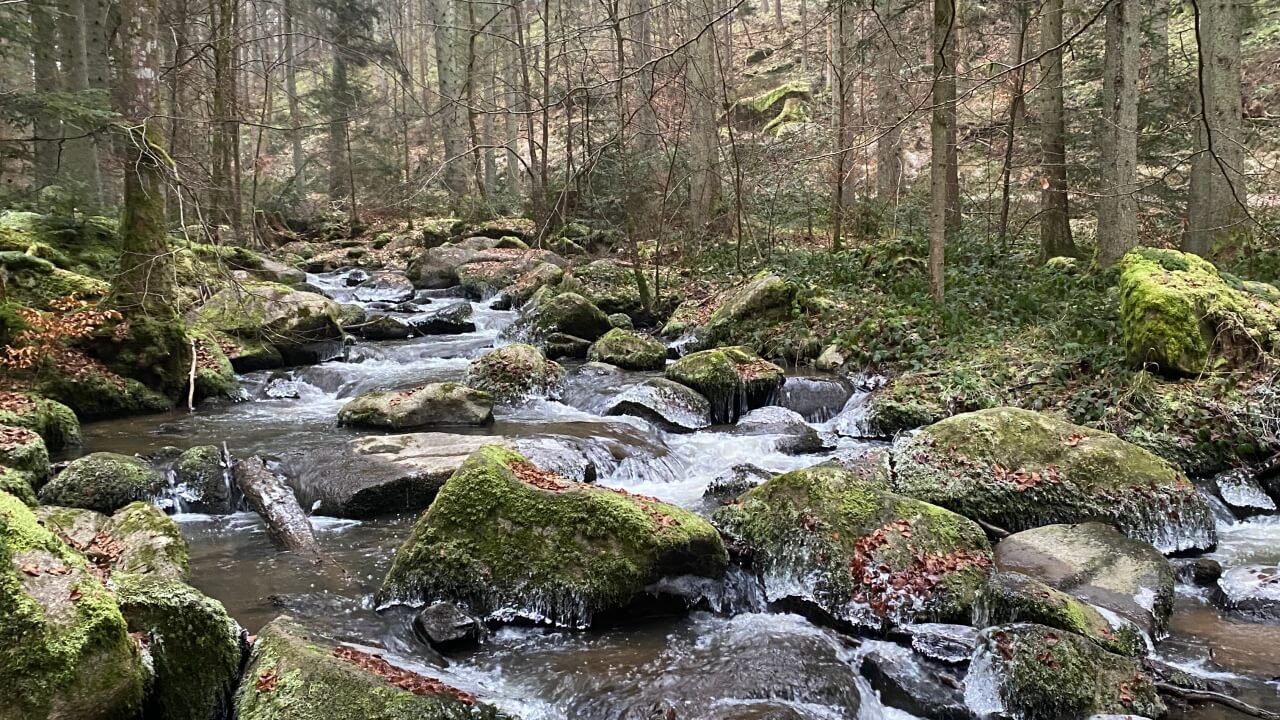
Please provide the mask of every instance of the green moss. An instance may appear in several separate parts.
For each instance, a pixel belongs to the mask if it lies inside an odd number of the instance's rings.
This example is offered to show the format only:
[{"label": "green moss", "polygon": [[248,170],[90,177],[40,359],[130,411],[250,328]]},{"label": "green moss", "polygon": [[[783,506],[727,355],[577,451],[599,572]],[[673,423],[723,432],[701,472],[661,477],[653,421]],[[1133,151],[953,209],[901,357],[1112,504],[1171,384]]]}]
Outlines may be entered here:
[{"label": "green moss", "polygon": [[55,452],[70,446],[80,445],[80,426],[74,412],[65,405],[37,395],[25,394],[15,394],[14,406],[19,409],[13,410],[0,410],[0,424],[11,425],[28,429],[41,435],[48,449]]},{"label": "green moss", "polygon": [[240,386],[231,361],[213,335],[192,330],[191,335],[197,342],[197,365],[195,381],[196,398],[217,397],[240,398]]},{"label": "green moss", "polygon": [[486,446],[472,454],[445,484],[396,556],[383,587],[384,597],[412,602],[447,597],[463,601],[483,616],[503,610],[497,617],[508,620],[507,611],[569,627],[589,626],[595,614],[628,606],[647,585],[666,575],[692,574],[715,577],[724,571],[728,560],[719,536],[709,523],[690,512],[650,499],[552,477],[556,490],[543,489],[521,480],[511,467],[532,468],[521,455],[498,446]]},{"label": "green moss", "polygon": [[164,411],[172,408],[173,403],[169,398],[136,380],[90,368],[75,376],[60,373],[51,373],[41,376],[34,388],[40,394],[64,404],[72,409],[77,416],[87,419],[97,419],[132,414]]},{"label": "green moss", "polygon": [[533,395],[547,392],[557,384],[564,373],[557,363],[547,360],[541,350],[529,344],[512,344],[491,351],[468,365],[466,373],[466,385],[489,392],[499,402],[519,401]]},{"label": "green moss", "polygon": [[84,456],[73,461],[40,491],[40,500],[45,503],[89,509],[110,514],[136,500],[147,499],[158,490],[162,482],[157,473],[143,459],[111,453],[99,452]]},{"label": "green moss", "polygon": [[13,496],[28,506],[35,506],[37,501],[33,479],[28,473],[18,471],[8,467],[0,467],[0,493],[7,493]]},{"label": "green moss", "polygon": [[584,297],[575,293],[561,293],[541,300],[528,316],[528,327],[534,338],[541,340],[558,333],[585,339],[589,342],[603,335],[611,328],[606,314]]},{"label": "green moss", "polygon": [[49,457],[45,444],[38,434],[28,429],[11,426],[0,425],[0,467],[7,467],[25,474],[36,487],[44,483],[50,472]]},{"label": "green moss", "polygon": [[1003,572],[994,574],[978,594],[974,609],[974,624],[980,627],[1018,622],[1031,622],[1076,633],[1091,640],[1110,652],[1130,656],[1140,656],[1146,653],[1147,646],[1139,628],[1131,623],[1119,623],[1119,627],[1114,627],[1096,608],[1052,587],[1020,573]]},{"label": "green moss", "polygon": [[822,465],[778,475],[755,488],[715,514],[716,523],[726,534],[753,550],[753,566],[771,594],[798,595],[840,621],[877,628],[908,622],[929,621],[954,622],[967,621],[973,599],[986,578],[991,564],[990,548],[983,532],[974,522],[943,509],[887,492],[885,479],[876,473],[857,473],[833,466]]},{"label": "green moss", "polygon": [[608,363],[625,369],[640,370],[656,370],[665,366],[668,351],[664,344],[628,330],[615,328],[605,334],[591,346],[587,356],[590,360]]},{"label": "green moss", "polygon": [[785,83],[755,96],[738,100],[734,108],[740,110],[745,109],[750,111],[749,117],[760,118],[771,116],[775,114],[780,110],[779,105],[789,99],[794,98],[808,97],[810,92],[808,83],[802,79]]},{"label": "green moss", "polygon": [[736,421],[737,417],[749,409],[763,406],[784,382],[784,373],[781,368],[761,359],[744,346],[718,348],[692,353],[667,366],[665,376],[702,394],[712,403],[712,422],[724,423]]},{"label": "green moss", "polygon": [[646,311],[633,268],[615,260],[599,260],[574,268],[561,284],[561,290],[579,294],[587,298],[606,314],[623,313],[633,318],[646,318]]},{"label": "green moss", "polygon": [[0,268],[6,275],[5,291],[7,299],[36,308],[46,308],[49,301],[72,295],[86,300],[104,296],[111,289],[106,282],[56,267],[52,263],[34,256],[14,251],[0,251]]},{"label": "green moss", "polygon": [[783,107],[773,119],[768,122],[761,132],[777,135],[781,135],[791,124],[808,122],[810,118],[809,107],[801,97],[788,97],[785,101]]},{"label": "green moss", "polygon": [[117,219],[104,217],[70,217],[23,212],[2,212],[0,216],[0,251],[20,251],[46,260],[60,268],[81,274],[105,279],[114,274],[119,256],[119,243],[116,231]]},{"label": "green moss", "polygon": [[105,529],[114,538],[122,544],[122,550],[115,567],[123,572],[184,579],[189,569],[189,554],[187,544],[174,520],[154,505],[147,502],[136,501],[127,505],[113,514]]}]

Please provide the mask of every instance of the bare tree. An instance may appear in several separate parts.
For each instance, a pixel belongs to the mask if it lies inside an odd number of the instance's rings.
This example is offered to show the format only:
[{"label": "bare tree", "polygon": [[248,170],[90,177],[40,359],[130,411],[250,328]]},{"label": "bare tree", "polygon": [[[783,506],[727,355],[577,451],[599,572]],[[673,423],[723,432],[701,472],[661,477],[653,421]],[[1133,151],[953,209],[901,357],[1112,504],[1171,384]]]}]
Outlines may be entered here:
[{"label": "bare tree", "polygon": [[1131,249],[1138,245],[1137,206],[1135,195],[1137,188],[1137,130],[1138,78],[1141,8],[1137,0],[1109,0],[1106,17],[1102,113],[1099,130],[1102,155],[1102,185],[1098,214],[1098,262],[1110,266]]},{"label": "bare tree", "polygon": [[1062,52],[1063,0],[1046,0],[1041,11],[1040,23],[1043,73],[1040,92],[1042,167],[1040,215],[1041,260],[1057,256],[1077,257],[1079,252],[1073,240],[1069,220],[1066,157],[1066,132],[1064,106],[1064,81]]},{"label": "bare tree", "polygon": [[954,174],[952,143],[954,135],[956,91],[955,84],[955,0],[934,0],[931,39],[933,73],[932,98],[929,239],[929,255],[928,264],[931,296],[940,304],[945,296],[945,244],[951,227],[948,220],[950,175]]}]

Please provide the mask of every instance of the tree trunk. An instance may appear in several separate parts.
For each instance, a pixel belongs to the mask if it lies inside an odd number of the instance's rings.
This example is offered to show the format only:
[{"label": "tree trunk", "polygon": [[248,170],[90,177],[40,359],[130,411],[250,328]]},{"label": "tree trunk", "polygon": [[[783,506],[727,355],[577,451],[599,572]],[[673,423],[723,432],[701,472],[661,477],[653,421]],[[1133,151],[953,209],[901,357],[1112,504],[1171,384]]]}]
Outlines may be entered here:
[{"label": "tree trunk", "polygon": [[1011,190],[1013,163],[1017,124],[1023,107],[1025,70],[1022,65],[1028,31],[1028,8],[1024,0],[1016,0],[1013,9],[1015,34],[1010,64],[1015,69],[1012,76],[1013,86],[1009,107],[1006,131],[1006,143],[1001,174],[1001,199],[999,223],[999,236],[1003,244],[1008,242],[1008,227],[1011,199]]},{"label": "tree trunk", "polygon": [[836,149],[833,155],[831,247],[833,252],[842,251],[844,236],[848,231],[847,220],[855,201],[853,177],[852,147],[855,143],[852,125],[855,71],[853,59],[854,50],[859,41],[855,16],[857,10],[851,1],[843,0],[833,9],[832,41],[835,53],[832,62],[832,74],[834,82],[833,111],[835,123]]},{"label": "tree trunk", "polygon": [[955,72],[954,59],[955,9],[954,0],[933,0],[933,21],[931,38],[933,73],[932,102],[929,235],[929,256],[928,263],[931,297],[940,304],[945,296],[945,244],[951,229],[949,218],[949,196],[950,178],[954,171],[951,154],[955,119]]},{"label": "tree trunk", "polygon": [[1167,86],[1169,71],[1169,20],[1171,8],[1169,0],[1148,0],[1147,7],[1147,17],[1149,56],[1147,87],[1153,93],[1166,93],[1171,89]]},{"label": "tree trunk", "polygon": [[1199,0],[1197,7],[1197,35],[1199,47],[1198,86],[1197,98],[1201,113],[1197,127],[1197,153],[1193,158],[1190,182],[1187,227],[1182,242],[1183,249],[1203,256],[1214,250],[1215,245],[1229,243],[1247,230],[1249,219],[1247,208],[1247,181],[1243,172],[1244,150],[1240,47],[1241,24],[1243,8],[1240,0]]},{"label": "tree trunk", "polygon": [[[57,45],[57,24],[55,20],[57,9],[50,4],[33,1],[29,3],[31,30],[31,46],[34,69],[35,91],[40,92],[53,92],[60,88],[56,51]],[[36,187],[43,187],[57,182],[60,166],[60,146],[58,139],[62,133],[61,124],[52,110],[43,109],[34,118],[33,131],[36,139],[33,145],[34,179]]]},{"label": "tree trunk", "polygon": [[310,555],[318,559],[324,556],[307,516],[300,506],[293,492],[285,482],[267,467],[259,457],[254,456],[236,462],[233,471],[236,483],[250,505],[263,519],[266,524],[269,538],[281,548]]},{"label": "tree trunk", "polygon": [[690,5],[690,33],[693,38],[688,67],[690,96],[690,194],[689,221],[695,227],[704,227],[711,222],[720,193],[718,108],[721,104],[720,77],[718,70],[716,29],[715,24],[717,3],[713,0],[700,0]]},{"label": "tree trunk", "polygon": [[[112,4],[111,0],[82,0],[85,19],[83,26],[88,84],[91,89],[100,90],[106,97],[112,90],[110,69],[112,65],[110,39],[112,32],[110,26]],[[116,184],[108,180],[122,163],[117,162],[119,147],[114,142],[115,134],[101,133],[94,137],[99,162],[100,194],[101,203],[105,206],[116,206],[119,198]],[[109,109],[104,102],[100,109]]]},{"label": "tree trunk", "polygon": [[457,10],[459,3],[453,0],[430,0],[431,20],[434,25],[434,35],[441,107],[439,113],[444,152],[443,183],[456,200],[469,195],[473,187],[471,180],[472,161],[468,139],[470,135],[467,109],[465,105],[467,50],[462,24],[464,20]]},{"label": "tree trunk", "polygon": [[876,193],[879,200],[884,203],[896,202],[902,182],[902,122],[900,117],[902,102],[899,92],[901,85],[900,75],[902,62],[895,32],[901,8],[896,6],[894,0],[877,0],[877,10],[884,25],[885,34],[878,43],[879,65],[875,84],[880,117],[880,136],[876,142]]},{"label": "tree trunk", "polygon": [[285,88],[288,104],[294,192],[298,198],[305,198],[306,192],[305,157],[303,152],[301,122],[296,75],[296,65],[298,61],[294,49],[294,19],[293,0],[284,0],[282,21],[284,38]]},{"label": "tree trunk", "polygon": [[242,239],[241,215],[235,188],[239,181],[236,165],[237,144],[235,137],[238,132],[235,86],[234,39],[237,13],[236,0],[218,0],[215,9],[215,22],[212,29],[213,69],[214,75],[212,105],[212,137],[211,209],[214,223],[228,223],[235,239]]},{"label": "tree trunk", "polygon": [[[62,131],[64,138],[61,167],[63,177],[70,181],[84,207],[91,209],[99,207],[101,198],[101,182],[94,128],[86,124],[77,124],[64,121]],[[61,0],[58,22],[64,90],[82,95],[89,90],[89,81],[83,20],[84,8],[81,0]]]},{"label": "tree trunk", "polygon": [[1069,222],[1065,144],[1064,82],[1062,52],[1058,47],[1062,42],[1063,0],[1046,0],[1041,15],[1041,41],[1044,53],[1041,103],[1042,182],[1040,226],[1042,260],[1057,256],[1078,257],[1079,252],[1074,243]]},{"label": "tree trunk", "polygon": [[1135,0],[1111,0],[1106,12],[1102,122],[1100,128],[1102,167],[1102,195],[1099,201],[1098,228],[1099,263],[1105,266],[1113,263],[1138,244],[1136,190],[1138,73],[1140,34],[1140,4]]},{"label": "tree trunk", "polygon": [[333,51],[330,94],[330,113],[326,151],[328,163],[328,194],[331,201],[344,201],[348,199],[352,189],[349,185],[351,176],[351,169],[348,165],[347,142],[347,125],[353,106],[353,100],[349,77],[349,64],[345,48],[336,42]]}]

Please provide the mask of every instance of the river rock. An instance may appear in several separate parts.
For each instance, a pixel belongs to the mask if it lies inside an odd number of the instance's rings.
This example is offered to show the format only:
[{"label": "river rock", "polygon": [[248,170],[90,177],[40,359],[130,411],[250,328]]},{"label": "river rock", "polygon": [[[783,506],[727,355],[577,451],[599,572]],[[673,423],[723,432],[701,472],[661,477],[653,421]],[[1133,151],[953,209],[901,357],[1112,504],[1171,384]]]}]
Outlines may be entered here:
[{"label": "river rock", "polygon": [[589,360],[607,363],[624,369],[637,370],[661,370],[666,364],[667,350],[664,344],[633,332],[633,331],[615,328],[606,333],[591,345],[588,355]]},{"label": "river rock", "polygon": [[39,488],[48,479],[50,471],[48,450],[40,434],[25,428],[0,424],[0,466],[7,467],[27,475],[33,487]]},{"label": "river rock", "polygon": [[244,283],[220,291],[188,315],[188,319],[198,327],[222,336],[239,347],[228,355],[237,372],[246,372],[283,365],[312,364],[339,355],[343,336],[337,304],[323,295],[295,290],[287,286],[268,283]]},{"label": "river rock", "polygon": [[230,482],[220,449],[211,445],[192,447],[178,457],[173,466],[177,494],[182,498],[185,510],[189,512],[215,514],[226,514],[234,512]]},{"label": "river rock", "polygon": [[529,437],[519,438],[511,442],[515,450],[541,469],[580,483],[594,483],[598,478],[598,469],[595,464],[587,455],[577,439],[561,436]]},{"label": "river rock", "polygon": [[765,406],[748,412],[740,417],[733,429],[734,434],[751,435],[781,435],[776,448],[781,452],[794,455],[823,452],[834,448],[834,443],[825,438],[796,412],[777,406]]},{"label": "river rock", "polygon": [[549,393],[563,378],[563,370],[557,363],[548,360],[539,348],[526,344],[513,344],[492,350],[468,365],[465,378],[466,385],[491,393],[498,402],[518,402],[533,396]]},{"label": "river rock", "polygon": [[433,603],[417,612],[413,621],[413,629],[415,634],[437,650],[446,651],[477,645],[487,634],[486,627],[479,619],[466,613],[454,603],[442,601]]},{"label": "river rock", "polygon": [[788,599],[810,605],[839,621],[875,629],[921,621],[967,621],[976,592],[985,581],[992,563],[991,551],[982,529],[970,520],[938,507],[888,492],[884,485],[828,464],[777,475],[716,513],[715,522],[730,539],[731,547],[752,555],[752,565],[772,601]]},{"label": "river rock", "polygon": [[11,495],[0,492],[0,608],[4,608],[0,631],[0,673],[6,693],[4,714],[16,718],[72,718],[88,720],[113,720],[140,715],[150,674],[144,666],[142,650],[132,637],[112,594],[95,574],[97,570],[85,558],[41,525],[32,511]]},{"label": "river rock", "polygon": [[573,268],[560,284],[566,291],[576,293],[588,299],[607,315],[623,314],[631,318],[644,318],[645,312],[634,270],[630,265],[612,259],[603,259]]},{"label": "river rock", "polygon": [[407,339],[415,334],[415,328],[405,319],[383,314],[374,316],[363,323],[355,329],[356,334],[367,340],[390,340]]},{"label": "river rock", "polygon": [[415,288],[408,278],[401,274],[384,272],[373,276],[359,283],[352,294],[358,302],[382,302],[399,303],[413,299],[415,292]]},{"label": "river rock", "polygon": [[1252,620],[1274,623],[1280,621],[1280,567],[1272,565],[1245,565],[1227,569],[1218,580],[1214,595],[1216,602],[1224,608]]},{"label": "river rock", "polygon": [[[112,570],[183,580],[188,574],[188,547],[176,523],[155,506],[144,502],[134,502],[109,516],[91,510],[43,505],[35,510],[39,521],[73,547],[96,561],[109,561]],[[102,538],[109,538],[110,542],[105,544]]]},{"label": "river rock", "polygon": [[1178,580],[1196,585],[1200,587],[1216,587],[1217,582],[1223,573],[1223,569],[1219,561],[1206,557],[1188,558],[1174,559],[1170,561]]},{"label": "river rock", "polygon": [[976,720],[965,705],[962,681],[951,669],[915,655],[908,649],[885,643],[877,643],[876,648],[865,655],[861,661],[860,671],[879,694],[882,704],[909,713],[913,716],[930,720]]},{"label": "river rock", "polygon": [[42,503],[75,507],[110,513],[136,500],[148,499],[160,492],[164,481],[149,464],[139,458],[104,452],[84,456],[73,461],[60,473],[41,489],[39,496]]},{"label": "river rock", "polygon": [[617,396],[603,412],[607,415],[632,415],[643,418],[671,432],[691,432],[711,426],[711,407],[709,401],[695,390],[664,378],[652,378],[638,385],[632,386]]},{"label": "river rock", "polygon": [[478,238],[456,243],[451,243],[427,249],[411,260],[408,266],[407,275],[416,288],[441,289],[458,285],[457,267],[474,259],[482,252],[493,247],[493,241],[486,238]]},{"label": "river rock", "polygon": [[48,451],[57,452],[67,447],[80,444],[80,424],[74,412],[68,407],[60,403],[37,395],[15,392],[0,392],[0,424],[25,428],[39,434],[44,441]]},{"label": "river rock", "polygon": [[769,480],[773,474],[755,465],[747,463],[743,463],[734,466],[726,472],[719,475],[710,482],[704,492],[703,497],[727,504],[735,500],[743,494]]},{"label": "river rock", "polygon": [[414,603],[442,599],[458,601],[490,621],[504,622],[520,619],[570,627],[589,627],[599,614],[624,609],[643,594],[645,587],[666,576],[691,575],[718,578],[727,566],[727,555],[717,531],[701,517],[662,502],[612,489],[576,483],[538,469],[514,451],[488,445],[471,455],[446,483],[397,553],[382,588],[383,599]]},{"label": "river rock", "polygon": [[1070,632],[1035,624],[1025,623],[992,627],[983,631],[966,680],[966,705],[980,717],[1015,717],[1027,720],[1059,720],[1088,717],[1097,714],[1135,714],[1151,717],[1162,717],[1166,710],[1153,681],[1137,659],[1112,654],[1085,638]]},{"label": "river rock", "polygon": [[363,394],[345,404],[338,413],[338,421],[340,425],[398,430],[441,425],[486,425],[493,421],[493,395],[454,382],[428,384],[411,390],[393,391],[372,391]]},{"label": "river rock", "polygon": [[1131,656],[1140,656],[1146,653],[1147,646],[1141,630],[1136,625],[1112,613],[1110,620],[1096,608],[1046,584],[1018,572],[997,572],[990,577],[986,585],[979,591],[974,610],[975,624],[982,627],[1020,622],[1031,622],[1076,633],[1091,640],[1110,652]]},{"label": "river rock", "polygon": [[1132,622],[1153,638],[1161,638],[1165,633],[1173,606],[1175,577],[1169,562],[1150,545],[1126,537],[1110,526],[1099,523],[1085,523],[1077,525],[1051,525],[1014,534],[997,544],[995,554],[996,565],[1000,570],[1021,573],[1098,607],[1106,609]]},{"label": "river rock", "polygon": [[523,272],[507,285],[503,290],[504,297],[502,303],[506,309],[522,306],[540,290],[544,287],[553,286],[562,281],[565,273],[563,268],[551,262],[540,261],[532,267]]},{"label": "river rock", "polygon": [[363,269],[357,268],[348,271],[343,281],[347,287],[357,287],[369,280],[371,276],[369,272]]},{"label": "river rock", "polygon": [[608,315],[608,320],[613,328],[631,331],[635,329],[635,325],[631,317],[623,313],[613,313]]},{"label": "river rock", "polygon": [[586,358],[591,345],[591,341],[571,335],[556,332],[546,336],[540,343],[547,357],[554,360],[563,358],[582,359]]},{"label": "river rock", "polygon": [[366,309],[360,305],[352,303],[343,303],[338,305],[338,319],[340,324],[345,330],[360,325],[366,321],[368,317]]},{"label": "river rock", "polygon": [[235,696],[235,717],[246,719],[383,720],[495,720],[508,717],[480,703],[472,695],[402,665],[392,664],[386,655],[342,645],[304,629],[287,615],[269,622],[258,634],[244,677]]},{"label": "river rock", "polygon": [[667,379],[683,384],[702,394],[711,402],[712,423],[733,423],[746,411],[764,406],[784,383],[784,373],[781,368],[760,358],[745,347],[724,347],[692,353],[681,358],[667,367],[665,373]]},{"label": "river rock", "polygon": [[900,628],[909,635],[912,650],[927,658],[949,665],[967,664],[977,645],[977,629],[967,625],[940,623],[915,623]]},{"label": "river rock", "polygon": [[530,338],[543,339],[556,333],[574,336],[590,342],[606,334],[611,328],[607,315],[583,296],[573,293],[562,293],[549,297],[542,295],[531,310],[512,328],[515,333],[526,333]]},{"label": "river rock", "polygon": [[1254,478],[1250,469],[1238,468],[1220,473],[1213,478],[1213,483],[1218,495],[1234,514],[1245,517],[1262,513],[1276,512],[1277,508],[1275,501]]},{"label": "river rock", "polygon": [[893,454],[895,490],[1014,532],[1048,524],[1104,520],[1115,525],[1131,537],[1148,542],[1167,553],[1210,549],[1216,542],[1215,522],[1208,504],[1184,475],[1164,460],[1111,434],[1068,423],[1043,414],[1016,408],[1002,407],[957,415],[929,426],[896,444]]},{"label": "river rock", "polygon": [[468,301],[450,305],[436,311],[411,317],[408,322],[416,334],[424,335],[461,334],[476,331],[476,326],[472,318],[472,306]]}]

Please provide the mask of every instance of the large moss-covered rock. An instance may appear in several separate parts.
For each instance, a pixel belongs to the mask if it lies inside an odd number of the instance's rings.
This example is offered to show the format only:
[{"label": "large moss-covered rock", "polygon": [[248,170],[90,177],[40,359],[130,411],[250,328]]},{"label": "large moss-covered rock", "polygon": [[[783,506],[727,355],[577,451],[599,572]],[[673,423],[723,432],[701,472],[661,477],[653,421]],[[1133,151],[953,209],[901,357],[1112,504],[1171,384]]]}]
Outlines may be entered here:
[{"label": "large moss-covered rock", "polygon": [[80,444],[80,426],[74,412],[68,407],[55,401],[36,395],[12,392],[0,392],[0,424],[22,427],[40,434],[48,450],[56,452],[67,447]]},{"label": "large moss-covered rock", "polygon": [[678,432],[691,432],[711,426],[711,407],[709,401],[699,393],[681,384],[662,378],[652,378],[638,385],[632,386],[614,398],[603,414],[608,415],[632,415],[646,419],[669,431]]},{"label": "large moss-covered rock", "polygon": [[0,425],[0,466],[25,474],[34,488],[40,487],[47,480],[50,470],[48,453],[42,437],[34,432],[25,428],[5,425]]},{"label": "large moss-covered rock", "polygon": [[83,419],[96,419],[143,413],[167,411],[173,407],[173,400],[133,378],[128,378],[99,368],[91,367],[73,374],[55,370],[40,376],[34,388],[38,393],[72,409],[77,416]]},{"label": "large moss-covered rock", "polygon": [[1015,532],[1047,524],[1102,519],[1117,526],[1129,536],[1148,542],[1165,552],[1211,548],[1215,542],[1215,524],[1209,507],[1187,478],[1174,467],[1149,452],[1107,433],[1079,426],[1032,411],[1003,407],[958,415],[929,426],[898,444],[894,451],[894,484],[898,491]]},{"label": "large moss-covered rock", "polygon": [[1085,720],[1094,715],[1161,717],[1167,711],[1152,679],[1135,659],[1109,653],[1082,636],[1063,630],[1027,623],[992,627],[981,633],[979,644],[966,679],[966,705],[981,717],[1014,717],[1026,720]]},{"label": "large moss-covered rock", "polygon": [[1031,622],[1076,633],[1093,641],[1108,651],[1123,655],[1138,656],[1146,653],[1147,646],[1140,629],[1134,624],[1110,612],[1110,619],[1093,606],[1032,578],[1017,572],[997,572],[991,576],[987,583],[979,592],[974,608],[974,624],[981,627],[1019,622]]},{"label": "large moss-covered rock", "polygon": [[493,396],[489,393],[452,382],[446,383],[433,383],[409,390],[388,392],[374,391],[363,394],[344,405],[338,413],[339,424],[360,427],[403,429],[440,425],[484,425],[493,421]]},{"label": "large moss-covered rock", "polygon": [[148,499],[160,490],[163,480],[149,464],[139,458],[105,452],[99,452],[84,456],[73,461],[40,490],[40,502],[111,513],[136,500]]},{"label": "large moss-covered rock", "polygon": [[1152,365],[1167,375],[1195,375],[1217,368],[1221,362],[1230,365],[1247,364],[1257,359],[1260,352],[1273,352],[1280,344],[1280,290],[1260,283],[1247,283],[1219,272],[1210,262],[1193,254],[1167,249],[1142,248],[1129,252],[1121,261],[1120,295],[1122,328],[1129,360],[1140,366]]},{"label": "large moss-covered rock", "polygon": [[[232,337],[247,343],[263,343],[274,349],[285,364],[304,364],[317,362],[332,354],[331,345],[340,345],[343,337],[337,304],[323,295],[297,290],[283,285],[267,283],[245,283],[220,291],[190,315],[189,319],[200,328]],[[229,357],[238,370],[263,369],[239,361],[241,352],[233,352]]]},{"label": "large moss-covered rock", "polygon": [[728,111],[729,118],[737,126],[758,130],[762,130],[784,111],[788,100],[806,100],[810,98],[810,90],[808,82],[801,80],[792,80],[750,97],[738,99]]},{"label": "large moss-covered rock", "polygon": [[490,393],[499,402],[519,401],[538,394],[545,394],[558,384],[564,373],[557,363],[548,360],[539,348],[525,344],[513,344],[492,350],[480,358],[470,363],[466,371],[465,382],[471,387]]},{"label": "large moss-covered rock", "polygon": [[737,346],[696,352],[681,358],[666,368],[665,375],[667,379],[686,385],[710,400],[713,422],[720,423],[734,422],[743,412],[763,406],[784,383],[785,375],[780,367],[762,359],[745,347]]},{"label": "large moss-covered rock", "polygon": [[1084,523],[1077,525],[1051,525],[1014,534],[997,544],[995,556],[997,566],[1003,571],[1021,573],[1129,620],[1157,640],[1164,635],[1173,608],[1175,575],[1168,561],[1150,545],[1126,537],[1110,526],[1099,523]]},{"label": "large moss-covered rock", "polygon": [[0,466],[0,492],[12,495],[20,501],[29,506],[36,506],[38,501],[33,481],[30,475],[4,466]]},{"label": "large moss-covered rock", "polygon": [[474,453],[446,483],[397,554],[383,586],[384,598],[412,602],[447,599],[465,603],[477,614],[502,622],[519,618],[578,628],[590,625],[598,614],[626,608],[652,583],[664,577],[689,574],[716,577],[724,571],[728,559],[719,535],[708,522],[689,512],[658,501],[607,488],[582,484],[542,471],[513,451],[488,445]]},{"label": "large moss-covered rock", "polygon": [[149,679],[139,647],[129,635],[128,627],[112,596],[85,558],[39,524],[32,511],[11,495],[0,493],[0,691],[4,696],[4,717],[122,720],[134,717],[142,710],[144,693]]},{"label": "large moss-covered rock", "polygon": [[81,299],[92,299],[104,296],[111,287],[104,281],[60,268],[46,260],[19,251],[0,251],[0,270],[6,277],[5,289],[7,298],[31,307],[45,308],[51,300],[74,295]]},{"label": "large moss-covered rock", "polygon": [[941,508],[888,492],[884,481],[825,464],[776,476],[741,496],[737,502],[716,512],[716,524],[743,550],[752,554],[752,564],[771,600],[792,599],[812,605],[838,621],[880,629],[894,623],[967,621],[974,598],[991,569],[991,551],[982,529],[972,521]]},{"label": "large moss-covered rock", "polygon": [[541,297],[531,311],[513,328],[518,334],[522,332],[537,340],[543,340],[558,333],[583,339],[589,342],[601,337],[611,329],[607,315],[583,296],[573,293],[563,293],[549,297]]},{"label": "large moss-covered rock", "polygon": [[711,344],[746,340],[752,331],[789,319],[793,311],[792,305],[796,290],[794,285],[773,274],[760,273],[744,284],[727,289],[708,302],[684,305],[675,312],[661,331],[664,336],[675,337],[691,333],[696,339],[695,344],[704,347]]},{"label": "large moss-covered rock", "polygon": [[508,717],[476,701],[474,697],[433,679],[337,643],[307,631],[286,615],[273,621],[259,631],[244,677],[234,699],[236,720],[495,720]]},{"label": "large moss-covered rock", "polygon": [[154,505],[143,502],[133,502],[109,516],[95,511],[78,508],[43,505],[34,510],[41,523],[76,548],[82,550],[93,548],[103,537],[111,539],[109,551],[97,550],[95,557],[109,559],[111,570],[180,580],[186,578],[189,570],[189,558],[187,544],[175,522]]},{"label": "large moss-covered rock", "polygon": [[231,486],[221,450],[212,444],[187,449],[180,454],[173,466],[176,493],[183,501],[183,510],[197,513],[226,514],[234,511],[232,500]]},{"label": "large moss-covered rock", "polygon": [[586,297],[607,315],[622,313],[633,318],[644,318],[645,310],[633,268],[616,260],[602,259],[574,268],[560,284],[563,289]]},{"label": "large moss-covered rock", "polygon": [[667,355],[666,346],[662,343],[628,330],[614,328],[606,333],[592,344],[588,352],[588,358],[593,361],[608,363],[625,369],[640,370],[656,370],[665,367]]},{"label": "large moss-covered rock", "polygon": [[96,278],[107,278],[115,273],[120,253],[117,231],[118,219],[113,217],[44,215],[32,212],[8,211],[0,213],[0,251],[17,251],[46,260],[59,268]]},{"label": "large moss-covered rock", "polygon": [[196,350],[195,398],[225,397],[230,398],[237,398],[241,390],[232,364],[224,349],[212,336],[196,333],[194,337]]}]

